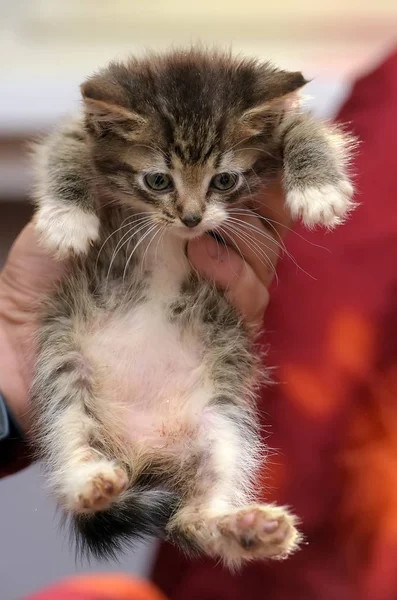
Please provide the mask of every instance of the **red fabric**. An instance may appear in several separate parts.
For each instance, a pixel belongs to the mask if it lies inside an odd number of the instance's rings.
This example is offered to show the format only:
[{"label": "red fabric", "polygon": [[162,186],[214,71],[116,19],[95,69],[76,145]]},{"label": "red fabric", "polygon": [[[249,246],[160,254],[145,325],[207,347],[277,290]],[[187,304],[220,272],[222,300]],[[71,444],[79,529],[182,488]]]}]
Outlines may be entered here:
[{"label": "red fabric", "polygon": [[330,234],[297,230],[288,237],[287,246],[302,270],[285,258],[279,268],[279,283],[273,293],[271,306],[266,317],[266,340],[271,346],[268,363],[279,366],[276,377],[281,384],[263,391],[261,407],[271,428],[270,445],[279,450],[267,476],[263,497],[291,505],[302,520],[302,527],[307,543],[294,557],[279,563],[251,564],[238,575],[233,575],[208,561],[188,563],[174,548],[163,545],[155,571],[155,580],[172,600],[361,600],[397,600],[397,163],[397,56],[396,52],[383,65],[357,82],[339,117],[363,141],[355,162],[357,198],[361,204],[347,224]]}]

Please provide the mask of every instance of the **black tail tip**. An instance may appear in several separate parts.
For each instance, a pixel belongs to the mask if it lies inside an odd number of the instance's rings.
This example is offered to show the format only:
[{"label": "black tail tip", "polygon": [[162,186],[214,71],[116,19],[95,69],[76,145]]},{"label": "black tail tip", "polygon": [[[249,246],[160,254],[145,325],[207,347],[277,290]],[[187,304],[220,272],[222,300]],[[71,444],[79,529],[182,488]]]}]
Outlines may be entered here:
[{"label": "black tail tip", "polygon": [[167,524],[178,507],[179,499],[171,492],[160,490],[141,489],[134,487],[123,500],[113,505],[109,510],[88,515],[78,515],[73,517],[72,526],[72,534],[75,539],[77,558],[93,558],[101,560],[117,560],[120,554],[133,547],[140,541],[149,537],[164,537]]}]

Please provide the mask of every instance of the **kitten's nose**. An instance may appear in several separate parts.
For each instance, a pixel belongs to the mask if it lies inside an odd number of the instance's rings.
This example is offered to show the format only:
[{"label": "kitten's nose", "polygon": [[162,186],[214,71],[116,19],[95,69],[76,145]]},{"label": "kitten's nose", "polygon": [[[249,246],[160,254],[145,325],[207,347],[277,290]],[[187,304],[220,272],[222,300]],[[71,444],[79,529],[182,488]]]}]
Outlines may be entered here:
[{"label": "kitten's nose", "polygon": [[196,214],[188,214],[182,218],[181,217],[181,221],[188,227],[191,228],[195,227],[201,222],[202,218],[200,215]]}]

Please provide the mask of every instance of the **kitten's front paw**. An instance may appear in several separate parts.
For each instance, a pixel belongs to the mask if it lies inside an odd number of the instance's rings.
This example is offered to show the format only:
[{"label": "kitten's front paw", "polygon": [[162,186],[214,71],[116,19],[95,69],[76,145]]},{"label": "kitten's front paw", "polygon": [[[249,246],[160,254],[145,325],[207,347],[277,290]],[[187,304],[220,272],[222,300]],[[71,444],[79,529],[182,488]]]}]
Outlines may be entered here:
[{"label": "kitten's front paw", "polygon": [[124,470],[111,461],[102,460],[97,462],[89,462],[83,463],[74,470],[73,477],[73,481],[67,495],[65,508],[76,513],[90,513],[107,509],[120,495],[127,488],[128,482],[128,476]]},{"label": "kitten's front paw", "polygon": [[78,207],[62,207],[46,204],[39,208],[34,220],[41,244],[55,256],[60,259],[65,258],[73,254],[82,255],[87,253],[91,244],[99,238],[99,231],[100,223],[98,218],[94,213],[84,211]]},{"label": "kitten's front paw", "polygon": [[342,222],[353,208],[352,195],[353,197],[353,185],[347,180],[342,180],[336,184],[328,184],[321,187],[310,187],[293,189],[287,193],[286,202],[291,214],[294,219],[301,219],[305,226],[311,228],[317,225],[323,225],[329,228],[335,227]]}]

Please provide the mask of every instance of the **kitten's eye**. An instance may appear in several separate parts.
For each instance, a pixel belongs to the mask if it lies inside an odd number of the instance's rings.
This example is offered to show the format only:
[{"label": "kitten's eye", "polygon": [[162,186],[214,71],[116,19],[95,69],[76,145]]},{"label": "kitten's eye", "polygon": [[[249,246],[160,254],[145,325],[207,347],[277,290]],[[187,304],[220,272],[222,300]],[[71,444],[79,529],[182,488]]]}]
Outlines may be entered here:
[{"label": "kitten's eye", "polygon": [[173,188],[173,182],[170,176],[164,173],[159,172],[157,173],[152,173],[145,175],[144,180],[147,187],[154,191],[161,192],[169,190]]},{"label": "kitten's eye", "polygon": [[228,172],[224,172],[216,175],[212,178],[210,186],[214,189],[221,191],[229,191],[234,188],[237,184],[239,179],[237,174]]}]

